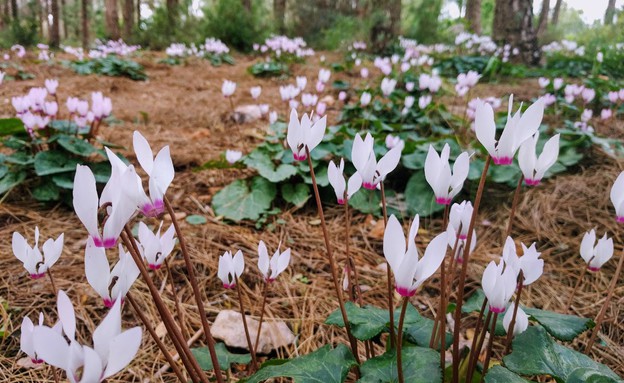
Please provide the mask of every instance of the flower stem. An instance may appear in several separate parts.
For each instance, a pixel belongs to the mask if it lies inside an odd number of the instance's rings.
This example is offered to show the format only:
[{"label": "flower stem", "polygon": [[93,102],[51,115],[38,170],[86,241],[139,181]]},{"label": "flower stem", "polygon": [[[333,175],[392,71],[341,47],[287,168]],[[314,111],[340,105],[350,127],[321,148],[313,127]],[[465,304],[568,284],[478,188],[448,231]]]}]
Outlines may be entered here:
[{"label": "flower stem", "polygon": [[265,312],[265,308],[267,300],[268,294],[268,283],[265,279],[265,282],[263,290],[263,297],[261,313],[255,341],[254,346],[254,353],[258,354],[257,353],[257,350],[259,343],[260,336],[263,322]]},{"label": "flower stem", "polygon": [[132,236],[131,230],[127,224],[121,234],[121,237],[132,257],[148,287],[149,291],[159,312],[168,333],[180,355],[184,354],[188,358],[189,364],[186,368],[191,376],[195,375],[199,377],[198,382],[209,383],[202,370],[197,363],[175,323],[172,315],[164,303],[139,253],[137,244]]},{"label": "flower stem", "polygon": [[[392,286],[393,277],[392,276],[392,271],[388,262],[386,260],[387,281],[388,303],[389,314],[390,332],[390,338],[391,348],[395,347],[396,341],[393,310],[394,310],[394,306],[393,297],[394,292]],[[380,183],[382,206],[382,210],[384,221],[384,229],[387,225],[388,219],[385,191],[383,180]]]},{"label": "flower stem", "polygon": [[404,297],[399,320],[398,329],[398,337],[396,350],[397,352],[397,365],[398,383],[404,383],[403,371],[402,360],[402,346],[403,324],[407,306],[409,299],[408,297]]},{"label": "flower stem", "polygon": [[167,277],[169,281],[171,288],[178,316],[178,320],[182,335],[185,339],[189,339],[189,335],[185,325],[184,314],[181,307],[174,281],[171,268],[170,267],[168,257],[164,260],[167,273]]},{"label": "flower stem", "polygon": [[[430,348],[436,347],[435,346],[438,335],[440,340],[440,355],[441,369],[445,370],[445,337],[446,301],[445,297],[446,293],[446,253],[440,267],[440,295],[438,315],[435,317],[434,328],[430,344]],[[445,230],[448,223],[449,204],[446,204],[443,216],[443,230]],[[456,236],[460,236],[458,232]],[[438,329],[439,333],[435,330]]]},{"label": "flower stem", "polygon": [[479,355],[483,345],[488,326],[490,322],[492,313],[488,309],[488,313],[484,321],[482,321],[485,310],[488,302],[487,298],[485,298],[482,305],[477,321],[469,355],[466,382],[472,382],[472,377],[474,373]]},{"label": "flower stem", "polygon": [[516,296],[514,308],[511,321],[508,328],[506,340],[505,345],[505,350],[504,355],[509,353],[512,341],[516,320],[520,300],[523,289],[524,281],[523,271],[521,270],[518,278],[519,284]]},{"label": "flower stem", "polygon": [[252,361],[252,367],[254,371],[258,369],[257,361],[254,346],[251,341],[247,323],[242,294],[240,286],[240,283],[236,282],[236,287],[242,319],[245,334],[248,346],[250,350]]},{"label": "flower stem", "polygon": [[224,383],[217,357],[214,340],[211,333],[201,295],[196,279],[194,266],[190,259],[185,240],[176,218],[175,213],[169,200],[165,194],[163,199],[166,208],[170,216],[179,241],[182,254],[184,258],[189,280],[191,284],[201,321],[214,370],[215,375],[218,383]]},{"label": "flower stem", "polygon": [[481,382],[483,382],[486,375],[489,367],[489,363],[492,351],[493,345],[493,340],[495,336],[495,331],[497,319],[499,314],[498,313],[494,313],[492,320],[489,337],[485,360],[484,361],[481,378]]},{"label": "flower stem", "polygon": [[55,281],[52,274],[50,269],[48,267],[47,274],[48,276],[50,281],[52,290],[53,290],[53,294],[56,296],[58,295],[58,291],[56,287]]},{"label": "flower stem", "polygon": [[[346,332],[350,343],[352,353],[359,366],[360,360],[358,352],[357,342],[351,333],[351,329],[346,310],[339,281],[335,260],[333,255],[328,232],[316,179],[309,149],[306,147],[306,152],[316,203],[324,238],[326,249],[331,271],[333,282]],[[359,379],[359,367],[356,367],[356,375]]]},{"label": "flower stem", "polygon": [[516,209],[519,201],[520,192],[522,188],[522,183],[524,180],[524,175],[521,175],[518,181],[518,182],[517,186],[515,190],[509,217],[508,225],[506,230],[506,234],[503,240],[506,240],[507,237],[510,236],[512,228],[514,216],[515,216]]},{"label": "flower stem", "polygon": [[565,307],[565,310],[570,310],[573,303],[573,301],[584,278],[587,271],[587,267],[583,267],[583,268],[575,286],[573,290]]},{"label": "flower stem", "polygon": [[483,193],[488,170],[491,162],[491,156],[488,154],[481,176],[475,199],[473,211],[468,229],[467,236],[464,246],[464,251],[457,293],[457,302],[455,312],[455,323],[453,339],[453,383],[459,383],[459,339],[461,327],[461,310],[463,302],[465,282],[470,253],[470,246],[473,234],[474,227],[479,208]]},{"label": "flower stem", "polygon": [[147,319],[139,305],[134,301],[133,297],[129,291],[126,295],[126,298],[154,341],[165,357],[167,361],[181,383],[186,381],[179,367],[169,352],[164,344],[156,333],[149,320]]},{"label": "flower stem", "polygon": [[585,354],[589,355],[598,333],[600,331],[603,320],[610,302],[616,289],[618,280],[624,263],[624,255],[620,255],[620,258],[614,275],[612,279],[609,287],[607,296],[599,313],[595,321],[595,326],[592,333],[585,350]]}]

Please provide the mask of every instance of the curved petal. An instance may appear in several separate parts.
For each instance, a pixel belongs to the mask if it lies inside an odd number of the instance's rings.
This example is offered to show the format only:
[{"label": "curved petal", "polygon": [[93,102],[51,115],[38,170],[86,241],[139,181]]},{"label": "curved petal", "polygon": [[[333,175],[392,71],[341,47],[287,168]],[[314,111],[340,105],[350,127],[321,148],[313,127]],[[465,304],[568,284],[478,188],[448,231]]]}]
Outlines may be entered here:
[{"label": "curved petal", "polygon": [[265,244],[261,239],[258,246],[258,252],[259,256],[258,261],[258,267],[261,273],[265,279],[269,277],[269,270],[270,262],[268,252]]},{"label": "curved petal", "polygon": [[489,104],[482,101],[483,100],[478,100],[475,112],[475,130],[477,138],[485,148],[491,155],[495,155],[495,138],[496,128],[493,109]]},{"label": "curved petal", "polygon": [[110,272],[109,265],[104,248],[96,247],[91,237],[87,241],[87,245],[85,251],[85,273],[88,282],[97,293],[103,298],[109,298],[108,286],[110,279]]},{"label": "curved petal", "polygon": [[526,140],[520,147],[518,156],[518,160],[519,166],[526,180],[534,180],[535,176],[536,162],[537,162],[536,155],[536,146],[538,137],[537,133],[535,136]]},{"label": "curved petal", "polygon": [[462,152],[456,159],[453,165],[453,173],[451,177],[450,183],[450,187],[452,190],[453,195],[450,197],[454,197],[461,189],[468,175],[469,171],[469,156],[467,152]]},{"label": "curved petal", "polygon": [[65,233],[61,233],[61,234],[56,240],[48,239],[44,244],[42,248],[44,256],[45,263],[47,267],[51,267],[57,262],[61,255],[63,250],[64,234]]},{"label": "curved petal", "polygon": [[111,342],[115,337],[121,333],[121,299],[116,299],[113,306],[105,317],[95,330],[92,337],[95,350],[105,364],[107,364],[109,355]]},{"label": "curved petal", "polygon": [[415,279],[418,284],[421,284],[432,275],[433,275],[440,266],[445,257],[448,244],[448,233],[443,232],[438,235],[429,243],[421,260],[419,261],[418,268],[415,275]]},{"label": "curved petal", "polygon": [[441,175],[440,171],[442,166],[441,160],[437,152],[430,144],[429,147],[425,162],[424,171],[426,180],[433,190],[435,195],[438,196],[438,186]]},{"label": "curved petal", "polygon": [[539,157],[537,161],[536,168],[536,178],[541,179],[548,170],[557,160],[559,153],[559,146],[560,134],[557,134],[549,139],[545,144],[542,152]]},{"label": "curved petal", "polygon": [[[160,193],[157,198],[162,199],[167,190],[174,178],[175,172],[168,144],[159,151],[154,161],[154,167],[152,173],[150,176],[150,180],[154,180],[155,185]],[[155,203],[152,189],[152,185],[150,182],[150,195]]]},{"label": "curved petal", "polygon": [[384,255],[393,272],[397,272],[406,252],[406,245],[403,230],[397,218],[393,215],[391,215],[386,226],[384,234],[383,249]]},{"label": "curved petal", "polygon": [[104,378],[106,378],[102,376],[103,365],[102,367],[102,361],[99,355],[94,350],[89,347],[83,347],[82,351],[83,351],[84,360],[82,376],[80,382],[81,383],[95,383],[100,382]]},{"label": "curved petal", "polygon": [[275,274],[276,276],[282,273],[289,266],[291,255],[291,250],[292,249],[288,248],[281,254],[279,256],[277,264],[277,269],[275,270]]},{"label": "curved petal", "polygon": [[361,175],[357,172],[356,172],[349,178],[347,188],[347,198],[349,199],[361,188],[362,184],[362,179]]},{"label": "curved petal", "polygon": [[610,193],[610,197],[613,204],[617,211],[624,200],[624,171],[619,174],[612,187]]},{"label": "curved petal", "polygon": [[293,152],[297,152],[299,144],[302,143],[304,137],[302,133],[301,126],[296,109],[293,108],[291,111],[290,118],[287,131],[287,140],[288,144]]},{"label": "curved petal", "polygon": [[362,172],[366,165],[370,156],[372,149],[372,144],[369,148],[368,141],[372,142],[372,135],[370,140],[367,138],[371,135],[367,133],[366,140],[362,140],[362,139],[359,133],[355,135],[354,141],[352,146],[351,159],[354,166],[358,172]]},{"label": "curved petal", "polygon": [[541,97],[526,109],[518,121],[517,134],[515,138],[516,149],[518,147],[526,140],[537,132],[542,122],[544,111],[544,99]]},{"label": "curved petal", "polygon": [[20,349],[25,353],[32,359],[36,359],[36,355],[34,345],[33,333],[34,329],[34,324],[28,316],[24,316],[20,329]]},{"label": "curved petal", "polygon": [[12,248],[13,252],[17,259],[24,263],[28,262],[29,255],[29,251],[31,249],[24,237],[18,232],[14,232],[12,239]]},{"label": "curved petal", "polygon": [[35,326],[33,333],[34,348],[35,348],[38,358],[43,360],[48,364],[61,369],[67,370],[69,355],[69,346],[66,340],[61,334],[46,326]]},{"label": "curved petal", "polygon": [[154,168],[154,164],[153,153],[149,143],[141,133],[137,131],[134,131],[133,136],[133,146],[135,154],[136,154],[137,160],[145,172],[147,174],[151,176],[152,171]]},{"label": "curved petal", "polygon": [[309,132],[307,132],[306,143],[309,151],[311,151],[322,142],[325,133],[327,121],[327,116],[323,116],[311,126]]},{"label": "curved petal", "polygon": [[142,336],[142,331],[140,327],[134,327],[114,337],[109,344],[109,350],[106,368],[102,377],[105,378],[112,376],[124,368],[130,363],[137,353],[141,344]]},{"label": "curved petal", "polygon": [[397,146],[389,151],[381,158],[377,164],[376,169],[379,174],[380,181],[384,179],[386,175],[393,171],[397,166],[401,158],[402,146]]},{"label": "curved petal", "polygon": [[581,242],[580,249],[580,254],[583,260],[588,263],[594,255],[594,245],[596,241],[596,234],[594,228],[590,231],[585,233]]},{"label": "curved petal", "polygon": [[74,181],[73,198],[73,203],[74,209],[78,217],[85,227],[91,236],[98,238],[100,235],[98,231],[98,222],[97,218],[98,206],[98,198],[95,179],[93,173],[87,166],[77,165]]},{"label": "curved petal", "polygon": [[73,305],[71,301],[63,290],[59,290],[58,293],[57,303],[57,307],[59,319],[62,324],[63,331],[68,338],[72,341],[75,339],[76,322],[75,313]]},{"label": "curved petal", "polygon": [[241,276],[243,272],[245,267],[243,254],[241,250],[238,250],[234,256],[233,259],[233,271],[235,274],[237,278]]}]

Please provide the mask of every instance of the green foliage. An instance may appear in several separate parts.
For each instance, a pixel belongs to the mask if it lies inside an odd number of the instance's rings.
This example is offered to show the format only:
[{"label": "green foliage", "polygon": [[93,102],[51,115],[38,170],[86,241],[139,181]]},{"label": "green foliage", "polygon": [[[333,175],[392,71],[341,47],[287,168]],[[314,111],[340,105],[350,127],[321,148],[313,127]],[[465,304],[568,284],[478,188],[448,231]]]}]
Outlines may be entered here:
[{"label": "green foliage", "polygon": [[504,365],[510,370],[518,374],[531,376],[536,375],[550,375],[558,382],[566,382],[570,378],[578,379],[579,373],[574,372],[580,368],[583,374],[589,374],[600,378],[600,382],[621,381],[619,377],[606,366],[596,362],[585,355],[556,343],[542,327],[530,326],[526,331],[515,338],[512,344],[513,352],[503,358]]},{"label": "green foliage", "polygon": [[[222,370],[227,370],[234,364],[238,364],[245,365],[251,363],[251,358],[250,354],[235,354],[228,351],[224,343],[215,343],[215,349],[219,365]],[[205,371],[214,369],[208,348],[209,347],[201,347],[197,348],[192,348],[191,351],[194,357],[196,358],[199,365]]]},{"label": "green foliage", "polygon": [[[405,345],[402,349],[403,368],[404,381],[414,383],[431,383],[442,382],[442,373],[440,368],[439,353],[432,349]],[[362,376],[358,383],[398,382],[397,363],[397,356],[396,349],[391,349],[382,355],[371,359],[363,363],[361,367],[361,372]]]},{"label": "green foliage", "polygon": [[205,23],[202,28],[205,36],[211,36],[219,39],[229,46],[245,52],[251,50],[253,43],[259,41],[270,32],[265,16],[267,13],[262,2],[252,1],[252,7],[251,11],[245,9],[241,1],[221,0],[216,0],[213,6],[204,9],[205,17]]},{"label": "green foliage", "polygon": [[28,17],[17,20],[11,20],[7,28],[0,32],[0,45],[4,48],[9,48],[16,43],[26,47],[33,46],[39,41],[39,25],[38,20],[34,17]]},{"label": "green foliage", "polygon": [[410,2],[405,11],[407,20],[405,24],[406,34],[407,37],[413,38],[422,43],[436,43],[440,41],[439,37],[440,29],[440,15],[442,8],[443,0],[418,0]]},{"label": "green foliage", "polygon": [[267,62],[258,62],[249,67],[248,70],[249,73],[256,77],[287,77],[290,73],[289,66],[284,63],[273,61],[269,61]]},{"label": "green foliage", "polygon": [[356,365],[356,361],[348,348],[344,345],[340,344],[334,349],[327,345],[315,351],[310,354],[292,359],[272,359],[264,363],[261,367],[255,374],[248,378],[240,380],[244,383],[259,383],[271,378],[282,377],[287,377],[292,378],[294,383],[342,383],[345,379],[350,368]]},{"label": "green foliage", "polygon": [[147,79],[143,66],[132,60],[112,55],[105,56],[106,57],[73,62],[69,63],[70,68],[74,70],[77,73],[82,75],[97,74],[116,77],[127,77],[136,81],[143,81]]},{"label": "green foliage", "polygon": [[529,382],[518,375],[503,367],[498,365],[489,369],[485,377],[485,383],[527,383]]},{"label": "green foliage", "polygon": [[245,219],[256,220],[260,218],[262,214],[267,213],[276,194],[276,188],[274,184],[262,177],[256,176],[249,181],[245,180],[237,180],[232,183],[221,190],[214,196],[212,202],[215,213],[236,222]]},{"label": "green foliage", "polygon": [[107,181],[111,171],[103,151],[87,139],[88,132],[76,133],[78,129],[72,122],[64,121],[53,121],[34,138],[29,137],[21,125],[21,131],[16,131],[16,119],[2,119],[0,123],[0,135],[3,139],[2,144],[10,152],[6,155],[0,155],[0,195],[23,184],[27,184],[33,198],[41,202],[70,202],[76,165],[80,163],[89,166],[94,173],[97,182],[103,183]]}]

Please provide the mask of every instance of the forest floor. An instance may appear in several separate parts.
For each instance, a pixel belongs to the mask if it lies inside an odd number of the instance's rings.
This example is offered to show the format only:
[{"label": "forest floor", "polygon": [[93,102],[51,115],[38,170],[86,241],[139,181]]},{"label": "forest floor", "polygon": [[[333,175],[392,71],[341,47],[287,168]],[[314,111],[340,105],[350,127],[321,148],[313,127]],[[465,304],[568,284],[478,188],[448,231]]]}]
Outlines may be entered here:
[{"label": "forest floor", "polygon": [[[215,216],[209,205],[214,193],[249,170],[194,170],[198,166],[221,155],[228,148],[248,153],[261,141],[269,125],[266,119],[238,125],[228,119],[230,107],[219,91],[224,79],[237,82],[236,104],[253,104],[248,88],[261,84],[260,103],[267,103],[283,117],[288,109],[279,97],[278,87],[294,80],[256,79],[245,71],[254,59],[237,55],[235,66],[212,67],[208,61],[194,60],[179,67],[156,63],[160,54],[145,52],[139,61],[145,65],[150,80],[143,82],[100,76],[81,76],[60,65],[25,64],[26,70],[37,75],[34,80],[7,82],[0,87],[0,117],[14,116],[9,98],[26,93],[31,86],[42,86],[45,78],[59,78],[59,97],[76,96],[87,99],[92,91],[101,91],[113,100],[113,114],[121,123],[102,129],[103,139],[130,148],[133,130],[141,131],[155,149],[169,144],[177,174],[168,195],[181,215],[201,214],[209,219],[205,225],[182,224],[206,299],[209,320],[213,320],[221,308],[237,309],[235,294],[224,291],[216,275],[218,258],[225,250],[241,249],[246,256],[248,272],[241,278],[249,315],[259,316],[263,285],[255,269],[258,240],[264,240],[271,250],[281,241],[289,244],[293,252],[291,267],[273,286],[267,309],[268,318],[287,322],[297,336],[296,344],[278,351],[278,357],[309,353],[324,344],[346,343],[343,330],[322,324],[329,313],[337,308],[320,228],[313,205],[287,210],[271,219],[273,224],[259,231],[253,224],[230,225]],[[598,274],[587,275],[569,313],[593,318],[600,309],[618,257],[622,256],[624,237],[621,227],[617,226],[608,196],[611,185],[623,164],[597,150],[573,172],[556,177],[522,193],[511,236],[524,243],[537,242],[545,260],[545,276],[529,288],[522,302],[528,306],[566,313],[566,305],[583,265],[577,250],[583,233],[595,226],[614,236],[615,256]],[[17,230],[31,239],[34,226],[38,225],[44,239],[65,233],[65,251],[53,270],[58,288],[65,290],[75,303],[79,325],[89,335],[105,312],[98,297],[85,280],[83,263],[86,232],[74,213],[62,205],[46,206],[32,202],[27,190],[15,190],[0,201],[0,261],[4,270],[0,275],[0,363],[0,382],[54,382],[51,373],[21,367],[17,362],[24,355],[19,352],[19,329],[24,315],[34,319],[40,311],[54,319],[55,301],[46,280],[31,280],[11,252],[11,234]],[[386,286],[382,252],[383,222],[372,216],[355,214],[351,249],[358,265],[366,303],[386,307]],[[485,264],[500,255],[512,191],[498,188],[487,191],[477,228],[479,243],[468,271],[470,291],[478,287]],[[592,356],[624,376],[624,284],[619,284]],[[170,371],[153,378],[166,361],[152,340],[145,334],[141,350],[127,370],[107,382],[175,381]],[[190,335],[202,328],[180,254],[171,259],[173,273]],[[514,92],[517,99],[527,100],[540,92],[534,79],[507,83],[477,85],[474,95],[502,97]],[[328,207],[326,212],[331,239],[341,263],[344,252],[343,212],[337,207]],[[437,294],[435,278],[411,301],[429,318],[434,314]],[[156,327],[161,322],[143,281],[139,279],[132,292]],[[320,65],[315,59],[295,67],[293,74],[315,79]],[[428,239],[441,230],[441,219],[424,219],[420,238]],[[163,270],[153,274],[173,312],[174,301]],[[124,328],[141,324],[129,309],[124,314]],[[580,350],[588,338],[584,334],[573,343]],[[335,122],[338,111],[329,106],[329,123]],[[121,150],[131,161],[135,158],[129,149]],[[469,329],[463,335],[469,339],[472,335]],[[202,345],[201,338],[193,346]]]}]

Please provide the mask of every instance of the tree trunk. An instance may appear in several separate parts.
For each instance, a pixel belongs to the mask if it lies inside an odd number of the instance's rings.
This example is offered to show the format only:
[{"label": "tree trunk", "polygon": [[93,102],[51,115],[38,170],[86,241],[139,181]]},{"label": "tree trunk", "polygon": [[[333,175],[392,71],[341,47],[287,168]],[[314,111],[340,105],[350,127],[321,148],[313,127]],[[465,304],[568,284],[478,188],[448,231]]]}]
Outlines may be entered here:
[{"label": "tree trunk", "polygon": [[243,7],[244,7],[246,11],[251,12],[252,6],[252,1],[250,0],[242,0]]},{"label": "tree trunk", "polygon": [[538,45],[537,38],[533,24],[532,0],[496,0],[495,9],[493,31],[493,38],[499,45],[508,44],[513,48],[517,48],[519,52],[519,58],[526,64],[530,64],[535,65],[539,63],[541,53]]},{"label": "tree trunk", "polygon": [[549,17],[550,5],[550,0],[543,0],[541,9],[538,23],[537,32],[538,37],[543,35],[543,33],[547,30],[547,26]]},{"label": "tree trunk", "polygon": [[136,0],[136,22],[138,27],[140,28],[141,20],[141,0]]},{"label": "tree trunk", "polygon": [[66,7],[66,0],[61,0],[60,3],[61,6],[60,11],[60,22],[62,26],[63,34],[63,38],[68,38],[68,32],[66,16],[67,12]]},{"label": "tree trunk", "polygon": [[89,25],[88,10],[89,0],[81,0],[81,5],[82,37],[82,46],[84,50],[88,49],[90,37],[89,39]]},{"label": "tree trunk", "polygon": [[172,32],[175,27],[177,18],[177,10],[178,12],[177,5],[178,5],[176,0],[166,0],[167,12],[168,22]]},{"label": "tree trunk", "polygon": [[54,48],[58,48],[60,44],[60,20],[59,13],[58,0],[50,0],[51,5],[51,9],[52,21],[50,33],[50,46]]},{"label": "tree trunk", "polygon": [[563,1],[564,0],[557,0],[553,13],[551,21],[552,25],[556,26],[558,23],[560,11]]},{"label": "tree trunk", "polygon": [[107,37],[113,40],[118,40],[120,37],[120,33],[118,15],[117,0],[105,0],[105,13],[106,29]]},{"label": "tree trunk", "polygon": [[402,5],[401,0],[389,0],[390,20],[391,29],[392,33],[395,37],[400,35],[401,31],[401,21]]},{"label": "tree trunk", "polygon": [[17,2],[17,0],[10,0],[11,2],[11,10],[13,21],[19,21],[19,12]]},{"label": "tree trunk", "polygon": [[468,0],[466,4],[466,11],[465,16],[468,22],[471,31],[476,34],[482,34],[481,19],[481,0]]},{"label": "tree trunk", "polygon": [[124,9],[123,13],[124,27],[124,39],[129,40],[131,37],[134,25],[134,5],[133,0],[124,0]]},{"label": "tree trunk", "polygon": [[616,1],[614,0],[609,0],[607,8],[605,13],[604,20],[604,24],[607,25],[612,25],[614,21],[615,11],[615,5]]},{"label": "tree trunk", "polygon": [[285,34],[285,18],[286,0],[273,0],[273,9],[276,28],[279,34]]}]

